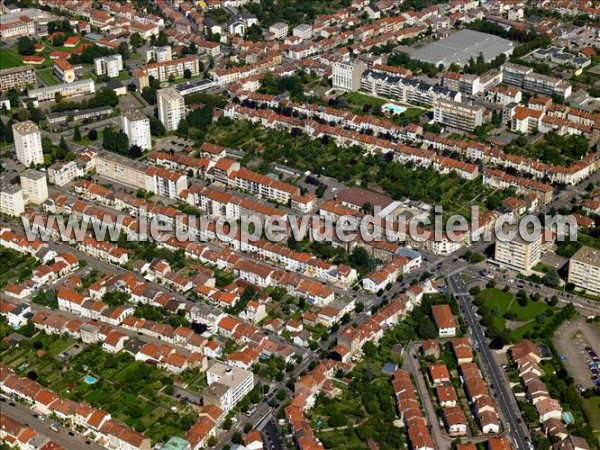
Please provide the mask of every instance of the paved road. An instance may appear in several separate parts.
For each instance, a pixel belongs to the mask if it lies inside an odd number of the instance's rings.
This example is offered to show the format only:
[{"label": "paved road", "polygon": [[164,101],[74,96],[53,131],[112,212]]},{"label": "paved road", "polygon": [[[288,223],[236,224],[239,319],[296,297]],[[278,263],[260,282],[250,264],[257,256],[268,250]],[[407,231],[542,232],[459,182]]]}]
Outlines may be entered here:
[{"label": "paved road", "polygon": [[516,400],[511,390],[510,385],[505,373],[499,366],[492,353],[485,338],[484,333],[472,309],[472,303],[466,283],[457,276],[448,277],[449,287],[455,296],[463,314],[470,323],[471,337],[479,354],[482,368],[493,385],[492,391],[496,394],[494,399],[500,410],[505,426],[516,450],[524,450],[529,448],[530,437],[529,432],[523,424],[518,422],[520,414]]},{"label": "paved road", "polygon": [[420,398],[431,429],[432,435],[436,443],[436,449],[441,450],[448,450],[452,448],[452,440],[443,431],[440,425],[439,419],[436,413],[433,402],[425,381],[425,376],[422,372],[418,362],[417,347],[414,342],[405,353],[404,358],[404,364],[413,374],[416,381],[418,393]]},{"label": "paved road", "polygon": [[286,441],[283,437],[280,429],[275,419],[272,416],[268,421],[264,422],[264,425],[261,431],[263,435],[264,441],[268,450],[283,450],[287,449]]},{"label": "paved road", "polygon": [[9,406],[9,399],[1,404],[2,413],[23,424],[25,424],[38,433],[43,435],[67,449],[91,449],[100,450],[106,448],[91,441],[89,445],[85,443],[87,439],[78,433],[74,433],[74,436],[69,436],[66,429],[62,426],[59,426],[60,432],[53,432],[49,427],[52,422],[50,418],[46,418],[42,421],[33,417],[34,411],[31,409],[19,403],[14,402],[14,406]]}]

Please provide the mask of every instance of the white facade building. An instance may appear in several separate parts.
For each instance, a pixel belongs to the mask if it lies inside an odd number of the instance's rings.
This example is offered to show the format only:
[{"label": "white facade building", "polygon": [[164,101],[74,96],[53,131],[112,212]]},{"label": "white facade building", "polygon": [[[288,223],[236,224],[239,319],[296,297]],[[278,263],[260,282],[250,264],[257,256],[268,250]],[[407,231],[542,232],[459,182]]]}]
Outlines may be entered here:
[{"label": "white facade building", "polygon": [[180,122],[185,116],[185,103],[184,98],[175,88],[169,87],[157,91],[157,101],[159,118],[165,127],[167,131],[176,130]]},{"label": "white facade building", "polygon": [[148,117],[139,110],[129,110],[122,114],[121,118],[122,128],[124,132],[128,135],[130,145],[137,145],[143,150],[148,150],[152,148],[150,125],[150,121]]},{"label": "white facade building", "polygon": [[574,254],[569,263],[568,282],[573,283],[576,287],[593,293],[597,295],[600,294],[600,250],[584,246]]},{"label": "white facade building", "polygon": [[365,64],[359,61],[343,61],[334,63],[332,77],[333,83],[332,85],[334,89],[344,91],[357,91],[360,87],[361,78],[364,72],[367,68]]},{"label": "white facade building", "polygon": [[146,51],[146,62],[148,63],[152,61],[158,63],[172,60],[172,50],[170,46],[154,46]]},{"label": "white facade building", "polygon": [[48,168],[48,176],[49,182],[58,186],[63,186],[67,184],[76,178],[83,176],[84,173],[82,168],[80,168],[76,161],[70,161],[66,163],[57,163]]},{"label": "white facade building", "polygon": [[204,404],[215,404],[226,412],[234,408],[236,404],[254,388],[254,376],[251,371],[237,367],[232,367],[217,361],[207,371],[207,379],[208,387],[204,394]]},{"label": "white facade building", "polygon": [[7,215],[14,216],[18,216],[24,212],[25,206],[22,189],[18,184],[14,184],[12,185],[3,185],[0,190],[0,212]]},{"label": "white facade building", "polygon": [[110,78],[116,78],[119,76],[119,72],[124,69],[123,64],[122,56],[119,54],[112,55],[98,58],[94,59],[95,74],[99,76],[106,75]]},{"label": "white facade building", "polygon": [[22,164],[28,167],[32,164],[43,164],[44,161],[40,130],[34,122],[28,120],[24,122],[16,123],[13,126],[14,142],[17,158]]},{"label": "white facade building", "polygon": [[23,193],[23,197],[25,202],[39,205],[48,199],[48,190],[46,177],[45,173],[33,169],[29,169],[20,176]]}]

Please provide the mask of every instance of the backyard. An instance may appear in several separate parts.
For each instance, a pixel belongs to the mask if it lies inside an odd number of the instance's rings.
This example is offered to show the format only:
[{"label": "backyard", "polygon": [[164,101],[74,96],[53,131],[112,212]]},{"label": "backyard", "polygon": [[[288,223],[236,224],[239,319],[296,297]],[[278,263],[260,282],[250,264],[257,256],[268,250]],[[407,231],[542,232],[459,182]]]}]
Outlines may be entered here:
[{"label": "backyard", "polygon": [[349,147],[337,147],[331,139],[310,140],[307,135],[262,129],[242,120],[234,123],[219,122],[209,128],[206,141],[251,152],[261,145],[266,148],[261,154],[262,161],[257,170],[267,172],[271,163],[282,163],[297,169],[314,173],[327,175],[349,185],[359,182],[365,188],[376,189],[380,187],[396,200],[404,197],[442,205],[446,214],[460,214],[470,218],[470,205],[478,205],[484,209],[488,198],[494,192],[483,185],[480,178],[472,182],[463,179],[454,174],[442,175],[431,169],[417,169],[411,163],[405,164],[390,162],[388,157],[373,155],[365,155],[363,148],[357,146]]},{"label": "backyard", "polygon": [[26,279],[31,277],[32,271],[36,266],[37,264],[36,260],[32,257],[23,255],[13,250],[2,247],[0,250],[0,288],[5,286],[9,282],[14,282],[15,283],[24,281]]},{"label": "backyard", "polygon": [[[62,396],[80,402],[85,401],[96,407],[106,410],[115,418],[144,433],[154,442],[164,442],[171,436],[184,434],[195,422],[196,416],[191,408],[181,405],[179,401],[163,392],[163,388],[172,384],[172,379],[156,367],[137,361],[130,355],[124,352],[112,354],[103,351],[99,345],[91,345],[69,361],[60,361],[55,358],[77,342],[73,339],[60,336],[50,336],[40,332],[28,341],[23,341],[19,347],[13,347],[1,354],[4,363],[13,368],[22,376],[35,376],[39,383]],[[91,385],[84,379],[87,374],[98,380]]]}]

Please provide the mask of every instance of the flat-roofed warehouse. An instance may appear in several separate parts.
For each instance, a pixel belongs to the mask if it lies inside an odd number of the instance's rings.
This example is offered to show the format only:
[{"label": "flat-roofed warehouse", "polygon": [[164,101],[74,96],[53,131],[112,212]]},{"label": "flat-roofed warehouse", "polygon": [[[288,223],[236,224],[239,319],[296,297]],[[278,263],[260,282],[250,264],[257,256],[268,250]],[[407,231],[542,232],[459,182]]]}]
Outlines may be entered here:
[{"label": "flat-roofed warehouse", "polygon": [[475,61],[481,52],[486,62],[489,62],[501,54],[511,55],[515,46],[511,41],[489,34],[471,30],[461,30],[439,41],[433,42],[418,48],[409,49],[408,52],[412,58],[439,66],[441,63],[444,67],[448,67],[454,63],[463,66],[467,64],[472,57]]}]

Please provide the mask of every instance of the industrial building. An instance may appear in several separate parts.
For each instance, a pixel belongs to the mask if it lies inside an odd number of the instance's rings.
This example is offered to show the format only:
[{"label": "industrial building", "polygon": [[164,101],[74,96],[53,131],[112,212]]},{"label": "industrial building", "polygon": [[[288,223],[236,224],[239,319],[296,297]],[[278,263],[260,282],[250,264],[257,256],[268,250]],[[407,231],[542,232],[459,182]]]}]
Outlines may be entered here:
[{"label": "industrial building", "polygon": [[449,67],[451,64],[455,63],[461,66],[467,65],[470,59],[476,60],[481,53],[487,63],[501,54],[505,54],[508,58],[512,53],[515,45],[510,41],[493,35],[472,30],[465,29],[457,32],[442,40],[430,43],[422,47],[413,49],[408,52],[412,58],[433,64],[437,67],[441,64],[445,67]]}]

